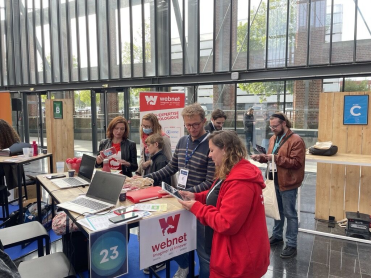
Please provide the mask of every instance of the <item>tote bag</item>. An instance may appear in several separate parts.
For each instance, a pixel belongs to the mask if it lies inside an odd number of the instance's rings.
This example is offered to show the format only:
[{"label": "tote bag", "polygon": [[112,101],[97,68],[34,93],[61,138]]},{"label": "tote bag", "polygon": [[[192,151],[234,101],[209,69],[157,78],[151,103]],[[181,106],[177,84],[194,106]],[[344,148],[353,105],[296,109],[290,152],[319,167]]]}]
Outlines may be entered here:
[{"label": "tote bag", "polygon": [[[266,187],[263,190],[265,213],[267,217],[272,218],[276,220],[280,220],[280,217],[276,195],[275,187],[274,183],[274,179],[275,171],[272,171],[273,179],[273,180],[269,180],[268,178],[269,174],[269,170],[267,166],[265,185],[266,183]],[[273,154],[272,157],[272,169],[275,169],[275,164]]]}]

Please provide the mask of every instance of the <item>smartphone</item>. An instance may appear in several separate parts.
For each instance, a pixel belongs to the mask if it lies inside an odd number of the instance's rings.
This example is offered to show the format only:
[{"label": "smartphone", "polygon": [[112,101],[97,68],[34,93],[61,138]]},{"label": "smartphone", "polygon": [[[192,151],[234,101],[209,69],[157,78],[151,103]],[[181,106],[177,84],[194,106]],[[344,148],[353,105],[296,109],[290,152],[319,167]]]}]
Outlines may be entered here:
[{"label": "smartphone", "polygon": [[58,174],[56,175],[52,175],[46,176],[46,178],[50,179],[63,178],[67,176],[63,174]]},{"label": "smartphone", "polygon": [[138,217],[138,215],[134,213],[125,213],[127,214],[123,214],[115,217],[109,218],[109,222],[110,220],[111,222],[116,224],[117,223],[118,223],[132,219]]},{"label": "smartphone", "polygon": [[127,209],[128,208],[121,208],[123,209],[118,209],[114,211],[115,214],[120,215],[125,214]]},{"label": "smartphone", "polygon": [[179,198],[177,199],[183,200],[183,198],[180,194],[177,189],[168,184],[164,182],[162,182],[162,189],[166,191],[168,193],[174,197]]}]

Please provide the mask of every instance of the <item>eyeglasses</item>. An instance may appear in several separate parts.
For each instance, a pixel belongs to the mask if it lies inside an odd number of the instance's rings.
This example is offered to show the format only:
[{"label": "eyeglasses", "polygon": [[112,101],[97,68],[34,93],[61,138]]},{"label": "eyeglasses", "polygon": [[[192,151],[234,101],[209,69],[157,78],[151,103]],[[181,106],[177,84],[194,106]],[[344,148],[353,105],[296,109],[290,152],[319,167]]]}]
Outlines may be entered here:
[{"label": "eyeglasses", "polygon": [[269,126],[270,129],[273,130],[277,129],[278,126],[282,124],[281,123],[273,126]]},{"label": "eyeglasses", "polygon": [[142,124],[141,126],[144,128],[148,129],[153,128],[151,126],[147,126]]},{"label": "eyeglasses", "polygon": [[192,128],[191,127],[195,129],[196,129],[200,126],[202,122],[197,123],[183,125],[188,129]]}]

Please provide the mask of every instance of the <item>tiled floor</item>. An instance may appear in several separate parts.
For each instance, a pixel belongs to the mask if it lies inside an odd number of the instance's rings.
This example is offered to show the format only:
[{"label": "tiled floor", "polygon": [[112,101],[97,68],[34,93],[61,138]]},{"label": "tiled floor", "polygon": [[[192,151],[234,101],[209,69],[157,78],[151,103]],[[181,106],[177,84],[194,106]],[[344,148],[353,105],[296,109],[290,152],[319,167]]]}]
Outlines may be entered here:
[{"label": "tiled floor", "polygon": [[[344,277],[348,278],[355,277],[371,278],[371,244],[360,243],[299,232],[298,239],[298,253],[296,257],[284,260],[280,258],[280,253],[284,245],[282,244],[271,248],[270,265],[267,272],[264,277],[290,278],[299,277]],[[315,173],[306,173],[305,179],[301,191],[301,220],[300,227],[302,228],[344,235],[344,229],[339,227],[329,228],[327,223],[314,220],[315,185],[316,183],[316,177]],[[62,247],[60,240],[52,245],[52,251],[60,251]],[[271,219],[267,219],[268,229],[270,235],[274,224]]]}]

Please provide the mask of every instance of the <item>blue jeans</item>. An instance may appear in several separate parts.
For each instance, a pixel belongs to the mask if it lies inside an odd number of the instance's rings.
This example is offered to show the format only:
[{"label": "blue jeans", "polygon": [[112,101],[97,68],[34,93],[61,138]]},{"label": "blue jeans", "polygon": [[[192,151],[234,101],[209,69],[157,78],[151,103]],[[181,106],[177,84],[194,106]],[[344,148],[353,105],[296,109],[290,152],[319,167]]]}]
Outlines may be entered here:
[{"label": "blue jeans", "polygon": [[[208,278],[210,275],[209,267],[210,263],[210,255],[205,252],[205,231],[204,233],[205,226],[203,225],[198,221],[197,222],[197,252],[199,260],[200,265],[199,274],[199,278]],[[186,254],[183,254],[173,258],[178,264],[182,269],[189,267],[189,258],[188,253],[184,253]]]},{"label": "blue jeans", "polygon": [[297,244],[298,226],[298,220],[296,208],[297,188],[295,189],[284,191],[280,191],[278,186],[276,184],[276,193],[278,204],[279,211],[281,220],[274,220],[273,234],[274,238],[279,239],[283,239],[283,231],[285,219],[286,217],[287,221],[286,238],[287,242],[286,245],[292,247],[296,248]]}]

